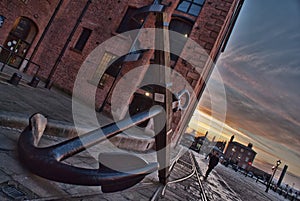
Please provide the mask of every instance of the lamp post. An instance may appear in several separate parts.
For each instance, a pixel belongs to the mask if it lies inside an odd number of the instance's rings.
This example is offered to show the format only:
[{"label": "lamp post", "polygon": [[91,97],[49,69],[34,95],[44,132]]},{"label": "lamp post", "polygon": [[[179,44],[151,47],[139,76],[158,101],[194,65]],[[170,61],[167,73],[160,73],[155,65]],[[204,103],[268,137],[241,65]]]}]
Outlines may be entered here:
[{"label": "lamp post", "polygon": [[273,171],[272,176],[271,176],[267,185],[267,187],[265,191],[265,192],[269,192],[268,191],[270,187],[270,185],[275,174],[277,169],[278,169],[278,166],[282,163],[280,162],[282,161],[278,160],[277,159],[275,167],[271,169],[273,169]]}]

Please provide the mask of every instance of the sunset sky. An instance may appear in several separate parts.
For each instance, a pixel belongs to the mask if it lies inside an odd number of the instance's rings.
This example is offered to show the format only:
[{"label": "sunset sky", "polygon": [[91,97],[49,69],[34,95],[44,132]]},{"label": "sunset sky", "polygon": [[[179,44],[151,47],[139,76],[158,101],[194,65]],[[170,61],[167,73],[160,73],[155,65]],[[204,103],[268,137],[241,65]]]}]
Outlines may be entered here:
[{"label": "sunset sky", "polygon": [[[205,129],[209,128],[212,134],[220,138],[229,140],[231,135],[235,134],[235,140],[245,144],[252,143],[254,150],[258,153],[254,164],[268,170],[279,158],[282,162],[281,169],[287,163],[288,171],[300,177],[300,0],[294,0],[283,1],[277,0],[245,0],[244,4],[226,49],[219,59],[209,82],[209,86],[201,100],[199,107],[203,112],[196,111],[189,126],[199,129],[199,125]],[[225,88],[226,114],[226,125],[221,136],[217,131],[220,127],[218,121],[214,120],[219,115],[209,121],[210,117],[202,112],[210,113],[212,100],[222,98],[221,91],[223,84]],[[296,187],[300,188],[299,180],[294,182]],[[217,113],[225,113],[222,111],[213,111]]]}]

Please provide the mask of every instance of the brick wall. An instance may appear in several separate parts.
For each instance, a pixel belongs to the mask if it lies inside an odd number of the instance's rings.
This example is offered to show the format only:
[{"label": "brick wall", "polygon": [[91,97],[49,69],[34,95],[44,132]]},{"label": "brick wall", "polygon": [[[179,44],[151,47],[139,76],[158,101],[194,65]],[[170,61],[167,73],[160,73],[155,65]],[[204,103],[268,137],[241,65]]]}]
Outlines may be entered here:
[{"label": "brick wall", "polygon": [[[194,25],[190,38],[198,43],[202,47],[200,48],[196,46],[193,50],[187,52],[193,52],[192,56],[193,55],[199,55],[195,57],[190,59],[194,66],[188,65],[182,62],[179,62],[175,69],[179,72],[183,73],[187,80],[194,89],[194,93],[199,97],[201,97],[201,94],[212,69],[213,69],[214,63],[218,56],[220,48],[223,42],[225,34],[228,30],[230,20],[237,5],[239,1],[231,0],[206,0],[204,5],[199,16],[195,21]],[[183,124],[187,124],[189,120],[190,116],[193,112],[195,108],[191,107],[182,115],[177,115],[177,119],[174,121],[179,122],[177,125]],[[177,134],[182,133],[186,127],[182,126],[174,126],[173,128]],[[173,137],[173,141],[176,142],[180,136],[175,134]],[[197,104],[197,99],[193,99],[191,102],[191,106]],[[186,48],[188,48],[190,44],[186,44]],[[190,55],[184,55],[188,58]],[[183,56],[185,53],[183,50]]]},{"label": "brick wall", "polygon": [[[153,0],[110,0],[92,1],[85,13],[77,28],[74,28],[80,15],[89,0],[81,1],[64,0],[61,6],[57,8],[59,0],[45,1],[41,3],[37,4],[30,0],[25,4],[21,1],[7,1],[0,1],[0,5],[3,9],[0,14],[4,15],[7,19],[1,29],[0,42],[4,42],[17,17],[21,16],[25,16],[33,20],[37,25],[39,32],[28,52],[27,57],[31,55],[35,46],[40,38],[56,7],[58,12],[50,26],[42,42],[32,60],[42,66],[38,76],[45,81],[48,77],[53,67],[57,64],[52,80],[55,86],[60,88],[72,94],[72,92],[77,74],[82,67],[88,65],[83,81],[87,82],[92,77],[98,66],[105,51],[114,53],[118,56],[129,50],[132,39],[124,37],[118,37],[116,31],[129,6],[138,8],[152,4]],[[194,22],[193,28],[190,34],[189,38],[200,46],[196,46],[189,42],[185,46],[179,59],[174,67],[175,70],[182,75],[192,88],[196,95],[199,97],[203,89],[204,82],[209,76],[223,40],[235,7],[239,0],[206,0],[198,18],[176,10],[179,0],[163,0],[162,4],[169,5],[166,9],[169,23],[174,16],[186,18]],[[92,85],[82,93],[80,98],[87,98],[87,102],[93,103],[95,97],[97,110],[102,105],[105,98],[112,85],[114,79],[110,77],[103,88],[97,89],[96,97],[88,95],[95,91],[95,85]],[[186,124],[189,116],[195,108],[191,107],[185,113],[181,112],[175,113],[173,118],[173,129],[176,133],[180,133],[185,126],[179,126],[181,123]],[[73,49],[84,27],[93,31],[82,52]],[[137,66],[145,65],[149,64],[153,52],[149,51],[141,60],[124,65],[122,72],[124,74]],[[129,81],[125,89],[137,87],[145,72],[142,72],[133,83]],[[105,41],[116,36],[109,47],[99,50],[96,48]],[[145,27],[149,28],[154,27],[155,15],[151,14],[146,23]],[[105,110],[110,111],[110,104],[106,104]],[[180,85],[173,90],[178,91],[182,89]],[[192,106],[198,101],[194,98],[191,103]],[[118,45],[112,45],[115,43],[123,43],[122,48]],[[179,136],[174,135],[172,140],[176,141]],[[68,45],[64,52],[62,50],[65,45]],[[72,32],[73,30],[73,36],[69,38]],[[145,42],[148,37],[144,37]],[[121,116],[125,112],[120,112]],[[111,99],[108,97],[109,103]]]}]

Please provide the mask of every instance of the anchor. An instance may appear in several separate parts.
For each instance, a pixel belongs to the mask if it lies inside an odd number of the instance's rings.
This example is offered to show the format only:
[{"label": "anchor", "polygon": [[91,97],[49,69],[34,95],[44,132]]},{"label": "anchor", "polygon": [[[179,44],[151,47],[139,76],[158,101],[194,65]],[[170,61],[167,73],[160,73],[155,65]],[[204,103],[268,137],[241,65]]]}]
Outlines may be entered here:
[{"label": "anchor", "polygon": [[[140,182],[145,176],[158,170],[159,166],[158,162],[148,163],[138,156],[126,153],[103,153],[99,154],[99,169],[90,169],[69,165],[61,162],[66,159],[75,155],[99,143],[109,139],[119,134],[123,131],[132,127],[140,124],[152,118],[154,119],[163,113],[164,107],[152,107],[147,110],[142,111],[127,118],[110,124],[94,130],[82,135],[48,147],[38,147],[39,143],[44,133],[47,123],[47,119],[41,114],[37,113],[32,115],[29,119],[29,124],[20,135],[18,142],[18,151],[21,162],[33,173],[44,178],[54,181],[77,185],[100,186],[103,193],[120,191],[131,187]],[[177,104],[177,109],[183,109],[187,103],[182,106],[179,101],[181,96],[185,95],[189,98],[189,94],[187,90],[183,90],[175,95]]]},{"label": "anchor", "polygon": [[[99,155],[100,166],[99,169],[90,169],[78,167],[62,163],[62,161],[86,149],[112,137],[127,129],[148,119],[158,115],[164,110],[161,108],[155,108],[150,111],[146,111],[115,123],[110,124],[94,130],[82,135],[48,147],[37,147],[46,127],[47,119],[42,115],[38,113],[31,116],[28,125],[21,134],[18,141],[18,150],[20,159],[27,168],[33,173],[47,179],[59,182],[78,185],[101,186],[102,192],[113,192],[126,189],[138,183],[147,175],[158,170],[158,162],[148,163],[137,156],[124,153],[103,153]],[[127,163],[121,161],[131,161],[130,165]]]},{"label": "anchor", "polygon": [[[166,84],[171,82],[165,72],[157,72],[162,87],[158,86],[154,87],[154,92],[162,98],[154,100],[154,104],[159,106],[135,114],[130,117],[94,130],[82,135],[48,147],[39,147],[38,145],[43,134],[47,124],[47,120],[43,115],[38,113],[31,116],[29,120],[29,124],[20,135],[18,143],[18,151],[21,162],[33,173],[47,179],[59,182],[78,185],[95,186],[101,186],[102,192],[115,192],[129,188],[141,181],[145,176],[158,170],[158,175],[160,183],[166,185],[169,175],[170,155],[169,140],[168,134],[172,132],[171,126],[172,109],[184,110],[188,107],[190,96],[187,90],[183,90],[177,94],[173,100],[171,92],[167,89]],[[109,139],[119,134],[123,131],[136,125],[139,125],[153,117],[154,125],[154,130],[156,134],[155,140],[157,155],[157,162],[149,163],[137,156],[125,153],[103,153],[99,154],[99,169],[91,169],[73,166],[62,162],[64,160],[93,146],[99,143]],[[155,45],[164,51],[159,51],[155,50],[155,63],[165,66],[169,66],[169,53],[164,47],[169,46],[167,16],[163,11],[165,6],[157,4],[155,0],[153,5],[141,8],[135,15],[146,12],[156,12],[156,27],[162,30],[157,32],[161,37],[157,37]],[[185,103],[183,106],[180,98],[185,96]],[[177,103],[175,107],[172,107],[172,101]],[[130,166],[127,161],[130,161]]]}]

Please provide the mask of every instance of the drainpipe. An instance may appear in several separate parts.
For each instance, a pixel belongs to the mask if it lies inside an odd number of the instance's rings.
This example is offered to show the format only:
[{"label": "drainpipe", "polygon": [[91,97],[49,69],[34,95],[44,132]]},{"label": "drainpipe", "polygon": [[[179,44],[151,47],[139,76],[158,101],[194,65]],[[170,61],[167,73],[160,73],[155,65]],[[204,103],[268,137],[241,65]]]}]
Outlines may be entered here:
[{"label": "drainpipe", "polygon": [[[123,64],[121,64],[121,66],[118,70],[117,74],[108,92],[107,93],[105,98],[104,101],[103,101],[101,106],[98,111],[101,112],[103,111],[109,97],[111,93],[114,88],[117,81],[117,78],[120,76],[122,68],[123,68]],[[130,53],[133,52],[133,49],[141,32],[139,31],[137,35],[132,43],[132,44],[129,51]],[[141,25],[140,29],[141,28],[144,27],[146,21],[147,21],[149,14],[145,19]],[[127,58],[125,56],[123,60]]]},{"label": "drainpipe", "polygon": [[[34,49],[29,59],[29,61],[31,61],[36,54],[37,51],[45,36],[49,29],[52,24],[52,23],[58,12],[64,0],[60,0],[53,13],[41,36]],[[28,70],[29,64],[31,62],[28,62],[25,67],[24,70],[25,73]]]},{"label": "drainpipe", "polygon": [[46,81],[46,83],[45,87],[49,89],[52,87],[53,82],[52,78],[66,50],[72,38],[78,27],[81,22],[81,21],[89,6],[92,1],[93,0],[88,0],[79,17],[68,38],[55,63],[51,70],[49,75]]}]

